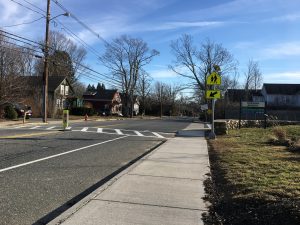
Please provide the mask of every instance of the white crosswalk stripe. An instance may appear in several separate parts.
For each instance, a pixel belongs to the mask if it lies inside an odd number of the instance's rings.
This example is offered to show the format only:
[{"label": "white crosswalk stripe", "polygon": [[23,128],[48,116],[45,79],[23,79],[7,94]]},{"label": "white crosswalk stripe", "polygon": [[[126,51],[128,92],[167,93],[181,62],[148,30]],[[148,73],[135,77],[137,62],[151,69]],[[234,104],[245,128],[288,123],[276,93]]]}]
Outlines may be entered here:
[{"label": "white crosswalk stripe", "polygon": [[124,135],[120,129],[115,129],[116,133],[120,135]]},{"label": "white crosswalk stripe", "polygon": [[18,129],[27,127],[24,125],[22,126],[18,126],[12,128]]},{"label": "white crosswalk stripe", "polygon": [[46,128],[46,130],[50,130],[55,128],[55,126],[50,127]]},{"label": "white crosswalk stripe", "polygon": [[88,129],[88,127],[84,127],[81,131],[86,132]]},{"label": "white crosswalk stripe", "polygon": [[155,132],[152,132],[154,135],[160,138],[165,138],[163,136]]},{"label": "white crosswalk stripe", "polygon": [[40,126],[36,126],[29,128],[30,129],[36,129],[42,127]]},{"label": "white crosswalk stripe", "polygon": [[138,136],[145,136],[143,134],[138,131],[134,131],[134,133]]},{"label": "white crosswalk stripe", "polygon": [[[73,131],[87,132],[92,133],[112,134],[131,136],[142,137],[162,138],[163,140],[165,137],[160,134],[156,132],[146,131],[138,131],[132,130],[118,129],[102,128],[86,127],[82,127],[78,129],[75,128]],[[32,126],[34,127],[23,125],[18,125],[20,126],[12,127],[12,129],[21,129],[21,128],[34,130],[35,129],[54,130],[54,129],[58,130],[63,128],[59,126]],[[67,127],[66,129],[71,131],[71,127]]]}]

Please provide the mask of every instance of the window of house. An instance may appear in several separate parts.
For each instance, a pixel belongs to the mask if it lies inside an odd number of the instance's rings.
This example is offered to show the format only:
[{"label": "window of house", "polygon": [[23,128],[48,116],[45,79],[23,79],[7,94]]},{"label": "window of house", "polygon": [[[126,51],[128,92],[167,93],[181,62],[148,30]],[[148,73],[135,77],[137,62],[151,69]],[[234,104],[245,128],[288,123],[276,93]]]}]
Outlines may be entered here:
[{"label": "window of house", "polygon": [[59,100],[58,98],[56,101],[56,105],[59,109],[60,108],[61,102],[60,98]]},{"label": "window of house", "polygon": [[64,89],[64,85],[60,85],[60,94],[63,95],[64,95],[65,90]]},{"label": "window of house", "polygon": [[69,86],[65,86],[65,95],[68,95],[69,93]]}]

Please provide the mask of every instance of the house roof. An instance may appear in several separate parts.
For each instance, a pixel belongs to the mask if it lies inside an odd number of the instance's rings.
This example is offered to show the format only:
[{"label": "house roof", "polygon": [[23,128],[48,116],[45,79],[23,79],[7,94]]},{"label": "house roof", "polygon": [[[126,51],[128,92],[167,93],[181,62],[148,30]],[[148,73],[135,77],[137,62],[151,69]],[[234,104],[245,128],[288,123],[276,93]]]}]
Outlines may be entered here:
[{"label": "house roof", "polygon": [[266,91],[267,94],[274,94],[291,95],[295,95],[300,93],[300,84],[264,84],[263,87]]},{"label": "house roof", "polygon": [[238,101],[243,100],[241,101],[252,100],[253,95],[254,96],[262,96],[261,91],[262,90],[247,90],[247,91],[244,89],[228,89],[225,95],[231,101]]},{"label": "house roof", "polygon": [[89,100],[87,99],[92,100],[96,100],[107,101],[111,101],[114,97],[114,95],[119,91],[116,89],[106,89],[104,90],[99,91],[101,92],[93,93],[87,92],[83,94],[84,99]]},{"label": "house roof", "polygon": [[[48,79],[48,91],[50,92],[54,92],[59,85],[66,79],[68,79],[64,76],[49,76]],[[43,77],[41,76],[23,76],[22,78],[29,86],[34,87],[38,86],[42,86],[43,82]]]}]

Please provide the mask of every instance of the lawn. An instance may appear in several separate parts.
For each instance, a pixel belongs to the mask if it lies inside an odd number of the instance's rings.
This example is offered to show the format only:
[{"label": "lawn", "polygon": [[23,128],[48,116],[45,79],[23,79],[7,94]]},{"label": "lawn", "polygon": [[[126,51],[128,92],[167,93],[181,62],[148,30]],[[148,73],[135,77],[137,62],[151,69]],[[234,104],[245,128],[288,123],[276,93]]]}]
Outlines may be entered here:
[{"label": "lawn", "polygon": [[[264,129],[254,128],[246,128],[239,130],[230,130],[228,135],[218,136],[216,140],[209,140],[210,150],[210,158],[213,182],[216,190],[217,199],[214,205],[214,209],[223,219],[223,224],[300,224],[300,151],[289,151],[286,146],[270,144],[268,141],[273,134],[273,128]],[[300,138],[300,126],[285,126],[281,128],[286,131],[287,139],[295,139]]]}]

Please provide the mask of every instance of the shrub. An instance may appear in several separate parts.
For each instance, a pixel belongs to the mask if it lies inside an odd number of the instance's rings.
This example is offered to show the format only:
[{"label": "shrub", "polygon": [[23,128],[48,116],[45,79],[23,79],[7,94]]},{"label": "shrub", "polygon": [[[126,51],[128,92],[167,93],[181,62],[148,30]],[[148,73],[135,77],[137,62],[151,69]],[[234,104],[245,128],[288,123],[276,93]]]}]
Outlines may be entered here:
[{"label": "shrub", "polygon": [[70,114],[72,115],[76,115],[83,116],[87,114],[89,116],[91,116],[95,114],[95,110],[93,108],[79,107],[75,107],[77,108],[73,108],[70,110]]},{"label": "shrub", "polygon": [[15,120],[13,119],[17,119],[18,115],[16,111],[13,107],[12,105],[7,105],[4,109],[5,114],[5,118]]},{"label": "shrub", "polygon": [[279,127],[276,127],[272,129],[273,133],[278,140],[281,141],[285,141],[287,140],[287,136],[286,132],[283,128]]},{"label": "shrub", "polygon": [[293,152],[300,152],[300,139],[298,139],[298,140],[294,138],[294,140],[292,137],[291,145],[289,146],[289,150]]}]

